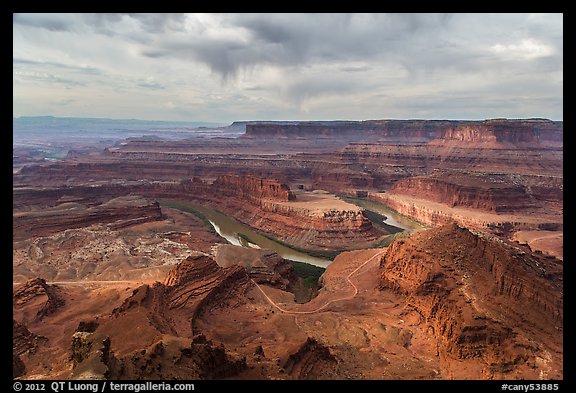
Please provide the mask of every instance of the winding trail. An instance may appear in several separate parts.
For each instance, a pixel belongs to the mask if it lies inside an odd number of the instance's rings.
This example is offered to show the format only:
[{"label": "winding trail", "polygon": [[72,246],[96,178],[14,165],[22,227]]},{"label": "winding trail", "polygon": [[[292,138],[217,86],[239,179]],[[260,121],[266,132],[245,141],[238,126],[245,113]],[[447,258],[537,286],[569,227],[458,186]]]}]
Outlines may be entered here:
[{"label": "winding trail", "polygon": [[[321,306],[313,310],[307,311],[286,310],[280,306],[266,294],[264,290],[252,279],[250,279],[270,304],[278,310],[283,313],[292,315],[313,314],[317,313],[325,309],[332,304],[336,302],[353,299],[357,295],[359,291],[356,285],[351,281],[351,277],[367,264],[385,252],[385,249],[373,255],[346,276],[346,280],[355,291],[352,295],[330,300]],[[48,284],[67,285],[83,285],[96,284],[105,285],[127,283],[134,284],[136,281],[123,281],[125,280],[115,281],[96,280],[94,281],[60,281],[48,282]],[[22,283],[13,282],[13,285],[17,285]]]},{"label": "winding trail", "polygon": [[332,299],[323,305],[319,307],[314,310],[308,311],[299,311],[287,310],[281,307],[271,299],[257,283],[253,279],[252,281],[267,300],[270,304],[281,312],[287,314],[295,315],[306,314],[312,314],[317,313],[323,310],[333,303],[340,301],[347,300],[354,298],[358,293],[358,289],[354,283],[350,279],[355,273],[375,258],[379,256],[385,252],[385,250],[377,253],[368,259],[345,277],[350,285],[354,288],[354,294],[344,297],[336,299]]}]

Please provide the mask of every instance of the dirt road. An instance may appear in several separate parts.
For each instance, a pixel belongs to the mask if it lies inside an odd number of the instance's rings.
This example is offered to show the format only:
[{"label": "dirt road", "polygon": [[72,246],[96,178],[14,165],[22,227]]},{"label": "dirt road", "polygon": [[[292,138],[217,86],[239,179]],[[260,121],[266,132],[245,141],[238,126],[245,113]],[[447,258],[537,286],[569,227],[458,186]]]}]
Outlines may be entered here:
[{"label": "dirt road", "polygon": [[308,311],[303,311],[287,310],[283,308],[271,299],[257,283],[252,280],[253,282],[270,304],[281,312],[287,314],[295,315],[306,314],[312,314],[317,313],[325,309],[332,304],[339,301],[348,300],[354,298],[358,293],[358,289],[356,285],[351,281],[351,277],[362,268],[367,264],[377,257],[383,254],[386,251],[381,251],[369,258],[350,273],[346,276],[346,280],[354,290],[354,294],[335,299],[330,300],[321,306],[314,310]]}]

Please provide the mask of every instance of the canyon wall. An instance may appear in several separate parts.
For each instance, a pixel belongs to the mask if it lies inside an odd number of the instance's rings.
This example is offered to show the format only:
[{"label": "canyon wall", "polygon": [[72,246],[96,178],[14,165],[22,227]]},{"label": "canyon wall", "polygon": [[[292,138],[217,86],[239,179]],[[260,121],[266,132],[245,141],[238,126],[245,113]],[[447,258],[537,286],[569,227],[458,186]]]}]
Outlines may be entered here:
[{"label": "canyon wall", "polygon": [[[74,198],[79,186],[89,185],[117,196],[128,189],[153,197],[182,196],[222,209],[226,202],[230,204],[227,211],[243,222],[255,221],[258,228],[270,233],[300,229],[301,238],[283,240],[304,244],[302,223],[286,222],[286,217],[299,216],[309,221],[315,239],[320,228],[337,234],[315,242],[315,247],[332,239],[333,243],[375,238],[375,234],[357,236],[358,231],[368,233],[368,222],[358,213],[327,213],[317,221],[318,212],[284,204],[293,200],[293,194],[281,184],[296,184],[307,190],[319,189],[346,195],[355,195],[358,190],[374,193],[385,191],[395,195],[404,195],[455,208],[466,208],[491,213],[512,213],[525,215],[526,220],[510,219],[515,222],[524,222],[542,211],[561,213],[563,200],[563,123],[542,119],[493,119],[484,121],[404,120],[374,120],[362,122],[287,122],[247,124],[245,137],[232,140],[212,139],[204,145],[196,141],[131,140],[104,151],[102,155],[92,155],[53,164],[24,166],[14,176],[14,208],[24,208],[37,199],[31,189],[43,188],[38,199],[50,194]],[[390,206],[405,214],[417,214],[426,223],[435,225],[456,219],[466,225],[485,228],[490,220],[415,204],[396,198]],[[185,185],[187,179],[198,178],[213,186]],[[540,223],[557,222],[546,217]],[[262,179],[275,179],[277,185]],[[228,147],[234,148],[230,154],[225,153]]]},{"label": "canyon wall", "polygon": [[469,142],[499,142],[516,144],[523,143],[529,143],[548,144],[562,141],[563,122],[553,121],[545,119],[490,119],[481,121],[445,120],[383,120],[316,122],[300,122],[296,124],[268,123],[247,124],[243,138],[274,139],[283,138],[297,138],[316,139],[339,138],[357,141],[368,140],[393,140],[401,143],[428,142],[435,139],[464,141]]},{"label": "canyon wall", "polygon": [[[371,223],[360,208],[350,204],[346,204],[330,196],[315,195],[312,203],[300,202],[287,186],[271,180],[249,177],[225,176],[217,179],[203,195],[202,201],[230,214],[235,218],[255,228],[270,234],[284,242],[298,247],[329,250],[365,247],[376,241],[382,234]],[[334,208],[333,204],[344,206]],[[325,203],[319,205],[319,201]]]},{"label": "canyon wall", "polygon": [[407,297],[407,303],[420,313],[422,320],[439,341],[439,353],[446,363],[471,359],[482,359],[485,365],[482,373],[488,378],[510,373],[524,367],[531,367],[543,357],[542,351],[561,351],[562,343],[558,332],[563,326],[562,265],[559,261],[529,254],[494,237],[472,232],[455,224],[448,225],[419,233],[407,239],[400,239],[391,244],[381,261],[381,289],[390,289]]},{"label": "canyon wall", "polygon": [[394,193],[410,195],[427,199],[433,201],[443,203],[451,207],[460,206],[495,212],[517,211],[536,207],[535,201],[531,199],[525,188],[518,184],[514,184],[514,180],[501,175],[484,175],[475,173],[447,172],[440,173],[436,172],[429,176],[419,176],[402,179],[395,183],[391,189]]},{"label": "canyon wall", "polygon": [[[379,239],[384,234],[375,228],[364,214],[362,209],[334,198],[326,196],[326,206],[322,207],[300,203],[286,185],[273,180],[250,177],[227,176],[219,178],[212,185],[197,178],[174,182],[148,182],[144,181],[90,186],[79,186],[56,189],[37,190],[28,188],[15,190],[15,206],[56,206],[48,210],[59,211],[59,203],[63,200],[77,200],[84,204],[97,203],[123,195],[132,194],[143,195],[148,198],[160,198],[186,200],[206,205],[230,215],[234,218],[289,244],[297,247],[321,250],[333,250],[368,247]],[[18,220],[14,227],[19,231],[23,224]],[[58,227],[56,218],[49,226],[54,228]],[[341,208],[331,208],[333,203],[346,206]],[[26,217],[28,213],[16,213]],[[81,220],[86,221],[86,213]],[[321,194],[318,199],[322,200]]]},{"label": "canyon wall", "polygon": [[296,197],[286,184],[282,184],[273,179],[265,179],[249,176],[224,175],[218,177],[213,183],[213,187],[217,188],[220,193],[227,196],[237,197],[254,203],[258,203],[263,199],[269,199],[273,201],[295,201]]},{"label": "canyon wall", "polygon": [[[131,140],[106,150],[100,155],[92,155],[57,163],[40,165],[27,165],[14,174],[14,184],[21,187],[57,186],[116,180],[178,181],[195,176],[211,182],[220,176],[233,174],[277,179],[284,183],[296,182],[337,193],[353,193],[355,189],[386,190],[402,178],[417,176],[428,176],[433,169],[490,173],[508,173],[522,176],[521,182],[539,176],[544,187],[542,195],[556,193],[545,184],[562,178],[562,147],[563,123],[540,119],[514,120],[496,119],[476,122],[468,121],[383,120],[363,122],[336,122],[285,124],[259,124],[249,125],[246,137],[232,140],[212,139],[204,142],[185,141]],[[300,139],[289,139],[292,128],[303,135]],[[317,131],[327,137],[321,140],[315,137]]]},{"label": "canyon wall", "polygon": [[457,141],[475,148],[480,148],[484,145],[501,146],[505,145],[543,147],[557,147],[562,145],[563,135],[563,123],[540,119],[515,120],[499,119],[492,119],[479,122],[471,122],[442,130],[438,136],[438,142]]},{"label": "canyon wall", "polygon": [[[54,207],[17,212],[13,212],[13,236],[15,240],[33,237],[44,236],[69,229],[86,227],[94,224],[103,223],[108,224],[113,229],[145,222],[158,220],[163,217],[158,202],[148,200],[138,196],[122,196],[94,206],[88,206],[75,202],[63,202]],[[81,190],[90,196],[94,188]],[[42,199],[42,195],[36,192],[34,194]],[[50,200],[50,193],[44,201]]]},{"label": "canyon wall", "polygon": [[297,124],[278,124],[272,123],[246,124],[246,133],[241,137],[246,138],[270,139],[287,138],[324,139],[335,138],[349,140],[393,139],[408,142],[422,142],[431,140],[435,137],[437,131],[448,126],[461,123],[457,121],[428,120],[370,120],[358,122],[349,121],[333,122],[301,122]]},{"label": "canyon wall", "polygon": [[479,212],[471,208],[452,208],[446,204],[434,202],[426,199],[391,193],[368,193],[368,199],[381,203],[408,217],[428,226],[436,227],[455,222],[463,226],[483,230],[490,230],[500,234],[502,228],[508,228],[508,231],[527,230],[563,230],[563,222],[561,213],[548,214],[535,217],[529,214],[525,215],[517,213],[512,214],[504,213]]}]

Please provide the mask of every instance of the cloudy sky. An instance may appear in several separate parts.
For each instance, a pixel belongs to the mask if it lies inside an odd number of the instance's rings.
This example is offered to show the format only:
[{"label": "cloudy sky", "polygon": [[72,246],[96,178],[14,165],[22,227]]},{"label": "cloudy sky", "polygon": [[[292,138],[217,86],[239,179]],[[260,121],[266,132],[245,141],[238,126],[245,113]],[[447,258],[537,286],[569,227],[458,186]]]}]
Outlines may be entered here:
[{"label": "cloudy sky", "polygon": [[13,116],[38,115],[228,122],[236,120],[316,120],[345,119],[356,120],[394,118],[465,119],[542,117],[563,120],[563,14],[13,14]]}]

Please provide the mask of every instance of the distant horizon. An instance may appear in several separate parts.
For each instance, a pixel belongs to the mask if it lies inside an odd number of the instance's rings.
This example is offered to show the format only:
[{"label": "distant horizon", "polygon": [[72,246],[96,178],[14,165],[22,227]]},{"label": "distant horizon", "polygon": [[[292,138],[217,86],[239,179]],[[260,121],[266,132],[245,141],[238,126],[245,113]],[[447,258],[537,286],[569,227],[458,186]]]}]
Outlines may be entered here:
[{"label": "distant horizon", "polygon": [[523,117],[497,117],[473,118],[385,118],[387,117],[379,118],[353,119],[328,119],[324,118],[320,119],[256,119],[245,120],[247,119],[234,120],[230,122],[224,121],[185,120],[165,119],[120,118],[100,117],[66,116],[44,115],[24,115],[20,116],[13,116],[13,119],[32,118],[78,119],[95,120],[130,121],[155,122],[190,123],[223,124],[229,125],[233,123],[252,122],[342,122],[356,122],[386,120],[422,120],[443,121],[478,121],[504,119],[509,120],[536,120],[563,121],[563,119],[553,119],[539,116]]}]

